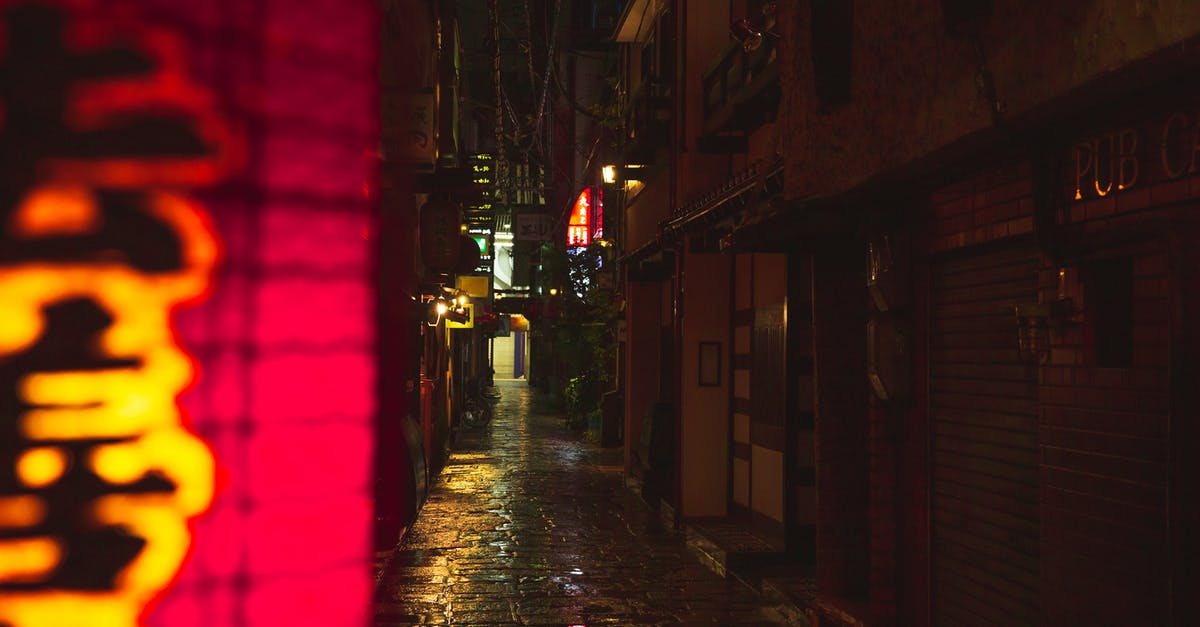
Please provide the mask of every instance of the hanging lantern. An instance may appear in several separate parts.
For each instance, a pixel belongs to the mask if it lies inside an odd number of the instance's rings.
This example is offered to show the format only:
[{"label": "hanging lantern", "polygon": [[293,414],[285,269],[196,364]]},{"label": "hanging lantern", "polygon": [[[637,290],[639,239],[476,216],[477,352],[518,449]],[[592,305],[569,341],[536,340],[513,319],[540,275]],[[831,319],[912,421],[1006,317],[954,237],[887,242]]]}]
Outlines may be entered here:
[{"label": "hanging lantern", "polygon": [[455,275],[465,275],[473,273],[480,264],[481,258],[481,250],[479,245],[475,239],[466,235],[458,235],[457,258],[452,270]]},{"label": "hanging lantern", "polygon": [[419,243],[421,259],[429,274],[449,274],[455,271],[458,265],[463,237],[461,233],[462,216],[459,204],[446,201],[429,201],[422,207],[419,220]]}]

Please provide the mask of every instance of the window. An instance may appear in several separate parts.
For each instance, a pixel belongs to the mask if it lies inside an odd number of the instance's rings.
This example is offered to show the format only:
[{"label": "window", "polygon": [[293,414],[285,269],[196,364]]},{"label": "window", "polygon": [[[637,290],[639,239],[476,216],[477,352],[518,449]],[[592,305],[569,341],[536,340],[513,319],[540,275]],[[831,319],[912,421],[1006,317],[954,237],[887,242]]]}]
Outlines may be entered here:
[{"label": "window", "polygon": [[1091,262],[1085,266],[1083,274],[1086,324],[1085,329],[1085,341],[1095,366],[1105,368],[1132,368],[1134,343],[1133,332],[1133,265],[1131,257],[1120,257]]}]

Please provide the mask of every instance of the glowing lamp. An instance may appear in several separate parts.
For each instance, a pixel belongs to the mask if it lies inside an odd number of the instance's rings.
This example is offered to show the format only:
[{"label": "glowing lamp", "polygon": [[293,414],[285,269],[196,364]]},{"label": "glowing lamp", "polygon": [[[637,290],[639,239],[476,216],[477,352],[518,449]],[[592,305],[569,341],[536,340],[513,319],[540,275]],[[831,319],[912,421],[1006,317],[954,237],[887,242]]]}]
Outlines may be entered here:
[{"label": "glowing lamp", "polygon": [[616,173],[616,165],[604,165],[602,168],[602,175],[604,183],[609,184],[614,184],[617,178]]},{"label": "glowing lamp", "polygon": [[556,288],[552,288],[548,291],[551,296],[555,296],[558,294],[558,290]]}]

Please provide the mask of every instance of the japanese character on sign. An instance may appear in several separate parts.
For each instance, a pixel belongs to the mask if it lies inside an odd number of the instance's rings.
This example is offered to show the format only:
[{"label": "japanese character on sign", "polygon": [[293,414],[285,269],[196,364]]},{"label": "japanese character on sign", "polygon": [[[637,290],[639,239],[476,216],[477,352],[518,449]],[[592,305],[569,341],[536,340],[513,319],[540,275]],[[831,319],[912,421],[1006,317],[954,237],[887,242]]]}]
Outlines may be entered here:
[{"label": "japanese character on sign", "polygon": [[553,220],[550,216],[543,214],[516,214],[515,219],[515,228],[514,239],[525,241],[545,241],[549,239],[553,225]]},{"label": "japanese character on sign", "polygon": [[212,112],[211,97],[184,77],[175,39],[148,28],[83,39],[69,37],[77,27],[58,9],[28,3],[6,9],[7,40],[0,65],[0,98],[4,113],[0,128],[0,624],[22,627],[83,623],[100,627],[133,627],[149,601],[172,582],[190,547],[189,521],[209,507],[214,491],[214,459],[207,445],[186,428],[176,397],[193,379],[193,363],[170,329],[173,308],[206,295],[218,249],[202,207],[178,190],[217,181],[233,168],[239,151],[225,125]]}]

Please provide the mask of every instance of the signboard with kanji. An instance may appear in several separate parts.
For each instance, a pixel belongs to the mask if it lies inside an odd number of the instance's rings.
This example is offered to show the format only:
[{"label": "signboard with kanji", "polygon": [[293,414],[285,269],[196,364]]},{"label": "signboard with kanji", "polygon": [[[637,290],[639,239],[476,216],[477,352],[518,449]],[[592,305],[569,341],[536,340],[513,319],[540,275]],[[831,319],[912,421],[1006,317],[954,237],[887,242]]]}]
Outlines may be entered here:
[{"label": "signboard with kanji", "polygon": [[519,241],[547,241],[551,239],[554,223],[553,217],[543,213],[519,213],[514,216],[514,230],[513,239]]},{"label": "signboard with kanji", "polygon": [[583,190],[577,198],[571,212],[567,228],[567,247],[585,247],[591,244],[593,234],[592,229],[592,190],[589,186]]},{"label": "signboard with kanji", "polygon": [[177,397],[194,380],[194,363],[172,329],[174,309],[207,295],[219,250],[204,208],[188,193],[189,188],[217,181],[232,169],[239,151],[222,118],[200,105],[203,92],[182,72],[169,35],[147,29],[119,33],[96,26],[83,47],[64,34],[79,36],[65,11],[25,3],[4,12],[7,37],[0,74],[4,116],[0,140],[0,624],[21,627],[86,624],[101,627],[134,627],[147,604],[174,580],[191,546],[190,521],[210,507],[215,490],[215,460],[210,447],[187,427]]},{"label": "signboard with kanji", "polygon": [[430,91],[415,93],[384,94],[382,104],[385,110],[395,108],[400,110],[398,115],[384,115],[383,119],[396,119],[404,121],[405,126],[401,128],[400,136],[404,139],[399,160],[418,168],[431,169],[437,161],[438,149],[436,138],[436,115],[437,107],[436,94]]},{"label": "signboard with kanji", "polygon": [[[0,3],[0,625],[7,627],[211,627],[309,625],[358,627],[369,622],[376,364],[374,251],[381,246],[374,222],[379,149],[378,8],[374,3],[310,0],[298,5],[242,0],[218,11],[203,3],[22,0]],[[303,43],[304,55],[279,53]]]}]

